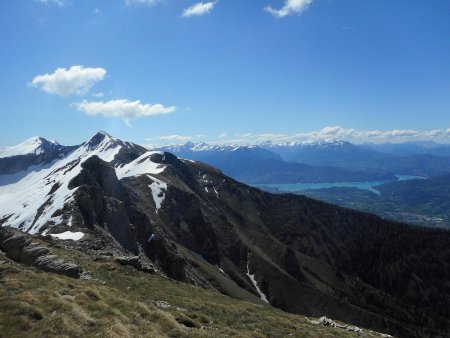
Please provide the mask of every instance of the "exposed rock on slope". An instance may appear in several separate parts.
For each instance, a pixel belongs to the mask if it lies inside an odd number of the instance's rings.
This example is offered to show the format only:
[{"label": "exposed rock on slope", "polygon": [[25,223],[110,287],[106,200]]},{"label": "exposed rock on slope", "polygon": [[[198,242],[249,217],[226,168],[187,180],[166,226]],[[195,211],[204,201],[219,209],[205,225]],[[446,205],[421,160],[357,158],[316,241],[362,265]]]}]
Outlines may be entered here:
[{"label": "exposed rock on slope", "polygon": [[6,256],[13,260],[24,264],[33,266],[45,271],[52,272],[75,278],[79,278],[84,270],[76,264],[72,263],[67,263],[56,255],[51,254],[48,248],[32,241],[32,239],[27,235],[15,230],[3,227],[0,227],[0,249],[6,253]]}]

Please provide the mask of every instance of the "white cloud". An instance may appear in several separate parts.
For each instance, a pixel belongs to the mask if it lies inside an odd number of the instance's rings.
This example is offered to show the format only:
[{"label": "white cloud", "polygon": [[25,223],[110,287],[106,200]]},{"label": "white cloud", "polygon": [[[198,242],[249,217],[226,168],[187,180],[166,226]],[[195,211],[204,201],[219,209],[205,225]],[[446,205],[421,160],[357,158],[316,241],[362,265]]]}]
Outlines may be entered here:
[{"label": "white cloud", "polygon": [[59,68],[51,74],[38,75],[31,81],[30,85],[39,88],[45,92],[62,96],[67,96],[75,94],[80,95],[86,94],[94,84],[104,79],[106,74],[106,70],[102,68],[85,68],[79,64],[68,69],[63,68]]},{"label": "white cloud", "polygon": [[78,110],[83,112],[91,116],[101,115],[105,117],[116,117],[120,118],[129,126],[131,126],[131,121],[137,118],[171,113],[177,110],[175,106],[166,107],[161,104],[144,104],[139,101],[140,100],[132,101],[125,99],[116,99],[118,100],[102,101],[91,101],[91,102],[84,100],[82,102],[74,104]]},{"label": "white cloud", "polygon": [[[167,135],[155,137],[151,137],[144,139],[147,141],[153,142],[158,141],[148,146],[168,145],[181,144],[191,141],[195,139],[203,139],[207,136],[203,135],[199,135],[191,136],[174,134],[172,135]],[[164,142],[159,142],[162,141]]]},{"label": "white cloud", "polygon": [[358,144],[371,142],[372,143],[382,143],[386,142],[399,143],[411,141],[420,141],[425,140],[443,143],[450,143],[450,128],[445,130],[435,129],[422,131],[407,129],[379,130],[366,130],[348,129],[337,126],[332,127],[326,127],[317,131],[303,132],[292,135],[280,134],[263,134],[255,135],[239,134],[233,139],[222,139],[215,143],[251,144],[257,144],[266,142],[281,143],[293,143],[291,142],[308,143],[322,141],[326,140],[330,141],[334,140],[347,141]]},{"label": "white cloud", "polygon": [[92,96],[96,98],[100,98],[104,97],[104,93],[102,92],[96,92],[98,93],[93,93]]},{"label": "white cloud", "polygon": [[124,3],[128,6],[152,6],[161,1],[159,0],[124,0]]},{"label": "white cloud", "polygon": [[200,2],[185,9],[184,10],[182,14],[182,18],[183,17],[199,16],[210,13],[211,11],[217,3],[217,1],[212,1],[214,2]]},{"label": "white cloud", "polygon": [[373,142],[378,143],[389,142],[398,143],[410,141],[426,140],[430,140],[446,142],[444,130],[428,130],[422,131],[407,129],[379,130],[364,130],[348,129],[337,126],[323,128],[322,130],[304,133],[300,133],[291,137],[292,140],[307,141],[332,140],[342,140],[357,143]]},{"label": "white cloud", "polygon": [[222,139],[228,137],[228,133],[227,132],[223,132],[217,136],[219,137],[217,138]]},{"label": "white cloud", "polygon": [[35,0],[36,2],[49,5],[53,4],[59,6],[63,6],[69,4],[69,1],[67,0]]},{"label": "white cloud", "polygon": [[300,14],[314,1],[312,0],[285,0],[284,6],[279,9],[275,9],[271,6],[268,6],[263,9],[276,17],[280,18],[284,17],[288,15],[296,14]]},{"label": "white cloud", "polygon": [[186,142],[192,139],[192,137],[190,136],[177,135],[175,134],[176,135],[172,135],[162,136],[158,137],[158,139],[166,141]]}]

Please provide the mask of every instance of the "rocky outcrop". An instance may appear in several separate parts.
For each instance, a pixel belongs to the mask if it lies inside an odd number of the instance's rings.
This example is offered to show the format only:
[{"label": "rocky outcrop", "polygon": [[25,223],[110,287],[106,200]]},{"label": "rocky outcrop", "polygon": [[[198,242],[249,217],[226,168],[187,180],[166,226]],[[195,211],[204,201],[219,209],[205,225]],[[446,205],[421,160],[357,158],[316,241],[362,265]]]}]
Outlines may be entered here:
[{"label": "rocky outcrop", "polygon": [[121,256],[115,258],[115,261],[121,265],[126,266],[131,266],[135,268],[139,271],[141,271],[151,273],[155,273],[155,269],[150,265],[145,263],[141,260],[140,256]]},{"label": "rocky outcrop", "polygon": [[55,255],[44,255],[38,257],[35,261],[33,265],[45,271],[52,272],[65,275],[74,278],[79,278],[83,272],[82,268],[77,265],[73,263],[67,263],[62,259]]},{"label": "rocky outcrop", "polygon": [[33,242],[30,236],[13,229],[4,227],[0,227],[0,249],[5,252],[7,257],[15,261],[38,268],[42,270],[68,276],[74,278],[79,278],[83,272],[82,268],[76,264],[66,262],[61,258],[56,255],[50,253],[50,251],[47,247],[43,246],[36,242]]},{"label": "rocky outcrop", "polygon": [[102,160],[97,156],[93,156],[82,163],[82,170],[69,184],[70,189],[78,188],[74,195],[75,200],[81,215],[83,226],[92,229],[96,226],[106,229],[122,247],[131,252],[137,253],[137,246],[133,227],[129,218],[128,211],[129,208],[122,185],[118,179],[113,168],[106,162]]}]

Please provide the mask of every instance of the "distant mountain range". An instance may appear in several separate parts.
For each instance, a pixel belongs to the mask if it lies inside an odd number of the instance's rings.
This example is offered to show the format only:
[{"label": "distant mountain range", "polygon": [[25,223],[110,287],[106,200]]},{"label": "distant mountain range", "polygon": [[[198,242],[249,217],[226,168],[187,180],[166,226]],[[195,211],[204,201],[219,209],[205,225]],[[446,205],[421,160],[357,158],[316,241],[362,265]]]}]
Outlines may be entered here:
[{"label": "distant mountain range", "polygon": [[384,143],[378,144],[372,143],[368,143],[360,145],[361,147],[377,151],[394,155],[404,156],[419,155],[425,155],[425,154],[437,156],[450,156],[450,146],[436,143],[432,141],[419,141],[417,142],[391,143]]},{"label": "distant mountain range", "polygon": [[[313,166],[308,164],[284,160],[281,152],[276,153],[270,149],[266,149],[261,146],[211,145],[204,143],[187,143],[183,145],[155,147],[151,149],[155,150],[164,151],[172,153],[180,157],[204,162],[220,169],[227,175],[244,182],[253,184],[272,183],[327,182],[344,182],[390,180],[395,180],[395,176],[390,173],[365,172],[356,170],[348,170],[327,165],[321,166]],[[367,150],[361,150],[367,152]]]},{"label": "distant mountain range", "polygon": [[[426,143],[388,144],[357,145],[342,141],[300,142],[280,144],[268,143],[248,146],[230,145],[211,145],[204,143],[187,143],[183,145],[151,147],[152,149],[171,152],[181,157],[202,161],[221,169],[224,173],[244,182],[251,183],[286,183],[349,182],[356,182],[384,180],[394,180],[396,175],[410,175],[427,177],[446,174],[450,171],[450,156],[442,156],[450,153],[450,147],[442,145]],[[382,153],[383,149],[392,149]],[[417,149],[415,153],[410,149]]]},{"label": "distant mountain range", "polygon": [[[401,337],[425,337],[448,336],[450,332],[450,231],[410,226],[385,220],[373,215],[336,206],[293,194],[271,194],[240,183],[207,164],[177,157],[168,152],[147,150],[140,146],[117,139],[102,131],[80,145],[60,152],[40,151],[38,144],[11,156],[0,158],[0,163],[20,161],[15,170],[0,174],[0,226],[16,228],[34,236],[37,243],[8,231],[0,233],[0,247],[10,258],[20,262],[62,273],[75,270],[77,276],[89,268],[92,281],[102,280],[102,274],[113,271],[112,260],[147,273],[155,273],[261,305],[266,304],[291,312],[315,317],[326,316],[352,324]],[[38,243],[49,243],[61,255],[90,257],[90,262],[76,260],[77,266],[67,264],[52,255],[41,257],[50,251]],[[257,149],[259,156],[269,161],[275,158],[269,152]],[[35,158],[28,168],[21,162],[25,155]],[[120,286],[125,295],[127,288],[140,287],[136,284]],[[235,152],[240,150],[228,149],[225,153]],[[40,164],[35,156],[42,156]],[[94,294],[90,299],[101,299]]]}]

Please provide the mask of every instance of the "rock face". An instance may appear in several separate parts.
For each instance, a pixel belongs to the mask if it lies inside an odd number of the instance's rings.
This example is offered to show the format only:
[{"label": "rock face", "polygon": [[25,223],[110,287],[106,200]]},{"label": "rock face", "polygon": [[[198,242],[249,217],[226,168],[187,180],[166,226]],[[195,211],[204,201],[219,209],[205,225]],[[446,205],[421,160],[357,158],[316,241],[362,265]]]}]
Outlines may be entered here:
[{"label": "rock face", "polygon": [[42,270],[60,274],[75,278],[79,278],[83,271],[81,267],[73,263],[67,263],[62,259],[55,255],[50,254],[50,250],[46,247],[42,246],[34,241],[27,235],[12,229],[0,227],[0,249],[5,252],[7,257],[18,262],[28,265],[34,266]]},{"label": "rock face", "polygon": [[77,209],[81,214],[79,218],[83,226],[93,229],[97,226],[104,228],[125,249],[132,252],[137,253],[137,245],[135,235],[135,230],[130,219],[133,213],[122,185],[119,181],[113,168],[107,163],[103,161],[97,156],[93,156],[85,161],[82,165],[82,172],[72,180],[69,184],[70,189],[78,188],[74,195],[75,203]]}]

